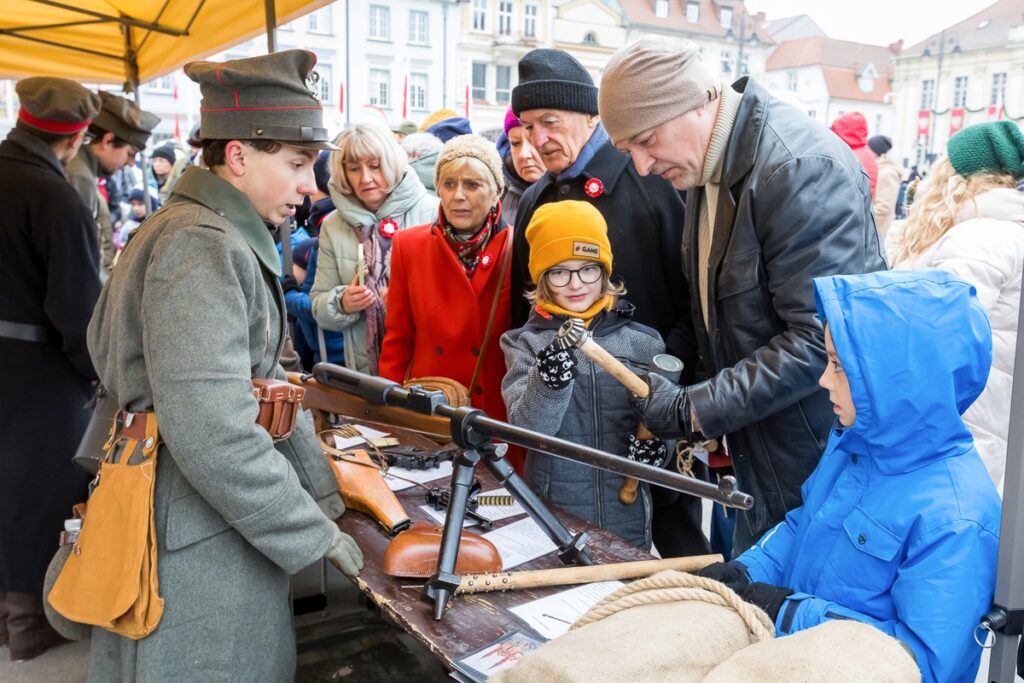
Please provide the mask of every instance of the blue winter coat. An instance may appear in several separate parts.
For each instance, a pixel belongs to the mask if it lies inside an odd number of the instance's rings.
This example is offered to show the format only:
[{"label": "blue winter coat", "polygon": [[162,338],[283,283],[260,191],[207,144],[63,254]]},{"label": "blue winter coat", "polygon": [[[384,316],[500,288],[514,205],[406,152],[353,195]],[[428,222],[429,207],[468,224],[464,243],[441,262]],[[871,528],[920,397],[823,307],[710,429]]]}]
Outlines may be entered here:
[{"label": "blue winter coat", "polygon": [[[318,337],[318,328],[312,312],[310,293],[316,276],[319,248],[315,246],[310,249],[307,265],[305,279],[298,290],[293,290],[286,293],[285,298],[288,314],[295,318],[298,329],[303,336],[307,344],[314,351],[314,362],[322,361]],[[327,361],[336,364],[344,364],[344,339],[342,333],[324,330],[325,344],[328,357]]]},{"label": "blue winter coat", "polygon": [[789,587],[796,591],[781,607],[776,625],[779,635],[790,634],[832,619],[853,619],[873,625],[910,647],[926,682],[974,682],[981,652],[971,633],[990,604],[994,587],[1001,502],[960,416],[984,389],[991,361],[991,335],[988,319],[971,285],[938,269],[818,278],[813,281],[819,315],[826,321],[852,392],[857,422],[844,430],[836,423],[821,461],[801,489],[804,503],[737,559],[746,566],[751,580]]}]

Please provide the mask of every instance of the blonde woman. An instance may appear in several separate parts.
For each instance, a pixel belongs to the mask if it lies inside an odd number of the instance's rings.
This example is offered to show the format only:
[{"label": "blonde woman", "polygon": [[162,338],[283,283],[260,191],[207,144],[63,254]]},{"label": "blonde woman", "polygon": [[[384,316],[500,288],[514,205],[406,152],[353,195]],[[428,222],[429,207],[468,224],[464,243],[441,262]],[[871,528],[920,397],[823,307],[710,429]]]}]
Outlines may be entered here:
[{"label": "blonde woman", "polygon": [[918,189],[909,217],[902,226],[893,225],[885,245],[894,269],[938,268],[950,271],[972,283],[988,313],[993,334],[992,368],[984,392],[963,415],[997,490],[1002,493],[1006,456],[1008,426],[1024,252],[1024,194],[1014,189],[1024,174],[1024,136],[1014,122],[1003,121],[972,126],[954,135],[947,144],[947,156],[939,160]]},{"label": "blonde woman", "polygon": [[[346,129],[335,142],[341,150],[331,153],[329,192],[336,209],[325,218],[321,226],[318,267],[310,295],[314,318],[323,329],[344,333],[345,366],[358,371],[377,375],[380,347],[384,337],[387,287],[390,279],[392,241],[399,230],[435,220],[438,214],[438,199],[427,191],[389,131],[374,125],[362,124]],[[360,245],[365,266],[361,283],[358,271]]]}]

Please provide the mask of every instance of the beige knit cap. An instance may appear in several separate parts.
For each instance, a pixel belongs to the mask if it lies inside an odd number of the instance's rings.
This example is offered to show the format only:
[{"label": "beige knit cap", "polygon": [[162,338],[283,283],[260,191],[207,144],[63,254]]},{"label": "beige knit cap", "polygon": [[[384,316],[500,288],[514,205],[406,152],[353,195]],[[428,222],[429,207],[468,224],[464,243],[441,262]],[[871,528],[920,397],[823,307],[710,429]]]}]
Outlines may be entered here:
[{"label": "beige knit cap", "polygon": [[690,42],[652,36],[648,36],[617,51],[606,66],[599,89],[599,109],[601,120],[613,144],[618,145],[645,131],[678,117],[715,99],[719,95],[717,82],[701,62],[697,46]]},{"label": "beige knit cap", "polygon": [[504,185],[501,159],[497,151],[495,144],[479,135],[473,134],[468,134],[455,137],[446,143],[439,154],[435,169],[435,187],[440,188],[441,169],[447,164],[458,159],[468,157],[476,159],[484,164],[494,178],[499,196],[503,193]]}]

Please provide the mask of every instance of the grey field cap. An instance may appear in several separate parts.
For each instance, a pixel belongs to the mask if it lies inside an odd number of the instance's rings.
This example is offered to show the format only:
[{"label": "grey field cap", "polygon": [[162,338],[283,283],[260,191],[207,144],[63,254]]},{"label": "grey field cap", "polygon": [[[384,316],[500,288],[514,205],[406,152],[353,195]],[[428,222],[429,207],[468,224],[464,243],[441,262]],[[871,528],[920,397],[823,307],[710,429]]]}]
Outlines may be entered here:
[{"label": "grey field cap", "polygon": [[18,81],[15,87],[20,102],[19,121],[33,128],[54,134],[69,135],[85,129],[100,110],[101,102],[99,96],[74,81],[52,77],[30,77]]},{"label": "grey field cap", "polygon": [[184,67],[186,75],[200,86],[202,96],[201,107],[201,137],[205,140],[268,140],[317,149],[337,150],[323,124],[318,78],[314,70],[316,56],[310,51],[292,49],[267,55],[224,62],[191,62]]},{"label": "grey field cap", "polygon": [[134,102],[123,97],[102,90],[100,94],[102,109],[92,122],[95,126],[113,134],[117,137],[129,143],[138,150],[144,149],[153,129],[159,124],[160,118],[154,114],[140,109]]}]

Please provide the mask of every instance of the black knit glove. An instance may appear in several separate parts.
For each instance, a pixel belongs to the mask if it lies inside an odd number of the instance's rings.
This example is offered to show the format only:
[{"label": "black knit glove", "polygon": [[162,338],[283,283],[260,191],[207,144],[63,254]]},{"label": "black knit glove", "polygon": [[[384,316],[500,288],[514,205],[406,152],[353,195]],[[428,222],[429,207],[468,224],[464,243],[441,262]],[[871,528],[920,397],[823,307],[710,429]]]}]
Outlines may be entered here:
[{"label": "black knit glove", "polygon": [[283,292],[286,294],[291,291],[295,291],[299,290],[299,285],[296,278],[292,275],[288,274],[281,277],[281,284]]},{"label": "black knit glove", "polygon": [[578,371],[575,356],[573,349],[562,349],[557,347],[554,342],[541,350],[537,356],[537,367],[540,378],[547,387],[553,390],[560,390],[566,387],[577,377]]},{"label": "black knit glove", "polygon": [[739,596],[745,601],[760,608],[767,613],[773,623],[777,620],[778,614],[784,602],[794,591],[790,589],[759,582],[755,582],[748,585],[739,592]]},{"label": "black knit glove", "polygon": [[711,579],[722,583],[732,590],[738,592],[742,590],[750,584],[745,565],[734,560],[727,563],[719,562],[708,565],[702,569],[694,573],[695,575]]},{"label": "black knit glove", "polygon": [[629,448],[627,459],[656,467],[661,467],[666,463],[668,455],[666,444],[661,440],[657,438],[645,439],[639,439],[633,434],[628,434]]}]

